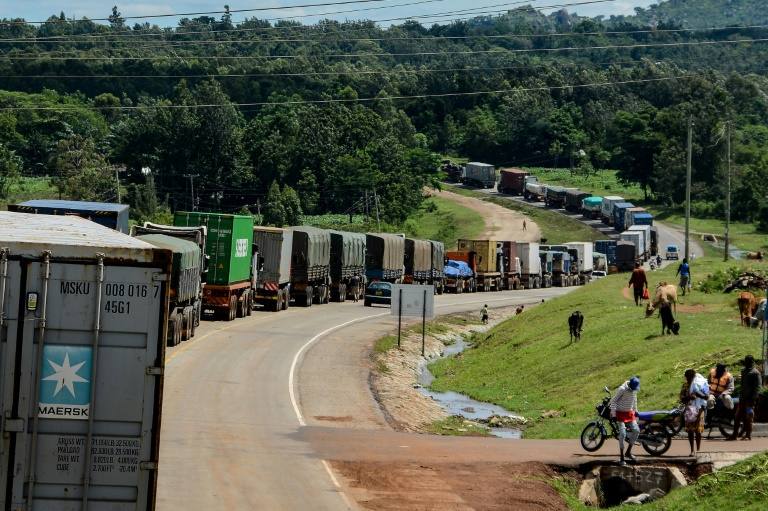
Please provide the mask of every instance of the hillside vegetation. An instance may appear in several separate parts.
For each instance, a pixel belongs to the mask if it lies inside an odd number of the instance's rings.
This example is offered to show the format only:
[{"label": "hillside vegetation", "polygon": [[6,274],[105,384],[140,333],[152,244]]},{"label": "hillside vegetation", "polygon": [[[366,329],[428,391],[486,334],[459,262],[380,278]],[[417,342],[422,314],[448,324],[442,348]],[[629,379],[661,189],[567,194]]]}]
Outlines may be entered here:
[{"label": "hillside vegetation", "polygon": [[[575,438],[594,411],[594,406],[602,397],[604,384],[613,389],[635,373],[642,378],[642,391],[638,397],[642,409],[665,409],[675,405],[685,369],[692,366],[702,373],[721,359],[738,369],[736,362],[749,352],[759,357],[761,344],[760,331],[740,327],[735,294],[694,292],[680,299],[677,318],[681,324],[681,334],[677,336],[660,336],[660,320],[656,317],[645,319],[643,307],[636,307],[626,289],[628,275],[622,274],[610,276],[524,313],[473,339],[476,346],[459,356],[438,361],[429,367],[436,378],[431,387],[439,391],[453,390],[483,401],[495,403],[534,420],[525,432],[527,438]],[[697,258],[692,268],[693,279],[700,282],[709,274],[729,266],[722,262]],[[567,318],[575,310],[580,310],[585,317],[582,341],[574,344],[569,342]],[[662,280],[674,281],[675,264],[662,271],[648,273],[651,286]],[[538,419],[545,410],[559,410],[561,417]]]},{"label": "hillside vegetation", "polygon": [[765,4],[759,0],[668,0],[659,2],[646,8],[635,8],[635,16],[624,16],[612,17],[612,21],[622,21],[629,20],[650,23],[666,22],[694,28],[707,27],[722,25],[754,25],[768,23],[768,13],[765,8]]}]

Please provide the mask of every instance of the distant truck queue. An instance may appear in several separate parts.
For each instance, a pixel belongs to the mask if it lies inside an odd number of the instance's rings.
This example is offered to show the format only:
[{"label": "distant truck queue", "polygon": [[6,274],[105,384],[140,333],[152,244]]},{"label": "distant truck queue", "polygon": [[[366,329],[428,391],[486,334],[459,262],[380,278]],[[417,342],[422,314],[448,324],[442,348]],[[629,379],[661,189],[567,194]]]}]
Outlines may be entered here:
[{"label": "distant truck queue", "polygon": [[[471,186],[494,188],[487,180],[492,175],[498,175],[497,190],[503,194],[523,196],[525,200],[533,202],[544,202],[547,207],[565,210],[574,213],[580,213],[586,218],[593,220],[601,219],[604,224],[612,226],[619,234],[616,240],[601,240],[595,243],[594,252],[604,256],[607,273],[632,270],[636,261],[644,262],[659,254],[658,233],[653,224],[654,218],[652,214],[619,196],[596,196],[578,189],[545,184],[527,170],[516,168],[502,168],[496,171],[494,166],[483,163],[467,163],[462,171],[453,173],[461,177],[452,180]],[[593,262],[587,263],[583,251],[580,258],[574,258],[571,253],[573,248],[561,247],[556,250],[545,246],[541,251],[550,253],[542,257],[543,269],[540,276],[533,278],[532,283],[553,281],[556,285],[573,285],[575,273],[579,275],[578,281],[583,284],[589,272],[582,268],[593,267]],[[476,178],[481,167],[485,178],[482,183]],[[521,282],[528,282],[527,278],[521,278]],[[581,270],[577,261],[581,261]]]}]

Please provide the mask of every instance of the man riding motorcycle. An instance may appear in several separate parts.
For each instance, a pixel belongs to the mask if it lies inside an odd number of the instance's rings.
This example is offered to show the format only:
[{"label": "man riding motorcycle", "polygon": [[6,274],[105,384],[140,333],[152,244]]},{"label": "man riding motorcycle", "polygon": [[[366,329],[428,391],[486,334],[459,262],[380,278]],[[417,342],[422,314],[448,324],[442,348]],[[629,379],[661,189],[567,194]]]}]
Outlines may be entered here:
[{"label": "man riding motorcycle", "polygon": [[709,408],[718,407],[724,407],[730,410],[734,408],[732,397],[734,390],[734,379],[731,373],[727,370],[727,366],[722,362],[718,362],[715,367],[710,370],[708,380],[710,392],[710,401]]}]

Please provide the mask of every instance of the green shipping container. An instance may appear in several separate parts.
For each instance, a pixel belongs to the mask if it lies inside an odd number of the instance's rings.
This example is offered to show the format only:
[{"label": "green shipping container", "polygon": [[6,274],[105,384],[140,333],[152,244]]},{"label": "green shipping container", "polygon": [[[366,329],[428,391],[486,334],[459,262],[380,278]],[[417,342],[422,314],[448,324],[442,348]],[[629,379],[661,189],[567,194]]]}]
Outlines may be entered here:
[{"label": "green shipping container", "polygon": [[177,212],[174,217],[174,226],[190,227],[203,226],[207,227],[206,254],[209,258],[207,285],[220,285],[224,286],[240,282],[251,280],[253,233],[253,219],[249,216],[196,212]]}]

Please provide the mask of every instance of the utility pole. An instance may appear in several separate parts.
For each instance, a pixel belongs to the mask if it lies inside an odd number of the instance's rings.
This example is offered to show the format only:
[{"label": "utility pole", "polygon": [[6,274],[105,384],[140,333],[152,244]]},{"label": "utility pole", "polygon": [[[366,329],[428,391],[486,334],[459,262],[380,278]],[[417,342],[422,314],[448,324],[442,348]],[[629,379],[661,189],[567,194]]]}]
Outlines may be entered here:
[{"label": "utility pole", "polygon": [[194,178],[199,176],[197,175],[189,174],[185,174],[184,177],[189,179],[190,181],[190,187],[191,207],[190,211],[195,211],[196,209],[196,205],[194,187]]},{"label": "utility pole", "polygon": [[731,144],[731,122],[730,120],[726,122],[727,134],[727,181],[726,204],[725,240],[724,241],[724,261],[728,261],[729,257],[730,239],[729,233],[731,209],[731,165],[732,161]]},{"label": "utility pole", "polygon": [[365,193],[365,206],[364,206],[366,218],[366,222],[370,222],[369,207],[369,203],[368,190],[365,190],[364,195]]},{"label": "utility pole", "polygon": [[119,174],[119,170],[118,166],[115,166],[115,174],[116,186],[117,194],[116,192],[117,199],[117,203],[121,203],[121,196],[120,185]]},{"label": "utility pole", "polygon": [[373,189],[374,199],[374,203],[375,207],[377,224],[379,232],[381,229],[380,223],[379,206],[379,199],[377,194],[375,188]]},{"label": "utility pole", "polygon": [[689,227],[690,221],[691,184],[692,168],[692,144],[693,120],[691,116],[688,123],[687,144],[687,157],[686,180],[686,192],[685,223],[685,238],[684,257],[689,260],[690,256],[690,245],[689,241],[690,231]]}]

